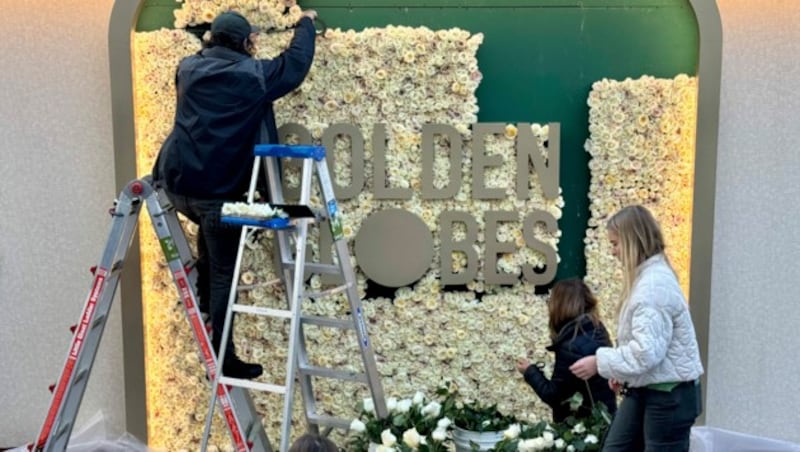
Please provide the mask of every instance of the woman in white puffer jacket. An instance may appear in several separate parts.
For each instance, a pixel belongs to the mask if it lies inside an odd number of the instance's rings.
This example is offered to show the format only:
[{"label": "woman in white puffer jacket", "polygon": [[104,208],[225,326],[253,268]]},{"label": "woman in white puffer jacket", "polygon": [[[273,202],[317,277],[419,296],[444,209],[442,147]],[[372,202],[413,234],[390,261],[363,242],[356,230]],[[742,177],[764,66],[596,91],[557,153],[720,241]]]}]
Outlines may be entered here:
[{"label": "woman in white puffer jacket", "polygon": [[686,301],[675,274],[664,252],[664,239],[658,224],[650,212],[642,206],[629,206],[620,210],[608,221],[607,228],[613,255],[621,261],[623,270],[623,295],[618,309],[619,319],[616,347],[600,347],[594,356],[586,356],[569,368],[579,378],[588,379],[598,373],[608,380],[613,389],[625,395],[605,438],[602,451],[688,451],[691,426],[701,411],[699,378],[703,371],[693,326]]}]

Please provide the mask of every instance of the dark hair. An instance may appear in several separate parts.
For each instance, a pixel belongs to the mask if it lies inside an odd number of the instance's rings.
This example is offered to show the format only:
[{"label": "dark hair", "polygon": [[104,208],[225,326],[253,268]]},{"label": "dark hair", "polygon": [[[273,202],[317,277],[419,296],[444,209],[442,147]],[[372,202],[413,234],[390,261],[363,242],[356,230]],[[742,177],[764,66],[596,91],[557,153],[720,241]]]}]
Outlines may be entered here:
[{"label": "dark hair", "polygon": [[338,447],[328,438],[318,434],[306,433],[295,440],[295,442],[290,447],[289,452],[339,452]]},{"label": "dark hair", "polygon": [[240,53],[248,55],[253,55],[254,46],[249,37],[242,40],[233,37],[225,33],[212,33],[207,41],[203,41],[203,48],[210,48],[218,46],[222,46]]},{"label": "dark hair", "polygon": [[576,318],[581,315],[588,315],[594,324],[599,324],[599,316],[597,310],[598,301],[587,285],[580,279],[574,278],[557,282],[553,288],[548,302],[549,318],[549,326],[551,338],[554,339],[558,336],[559,330],[569,321]]}]

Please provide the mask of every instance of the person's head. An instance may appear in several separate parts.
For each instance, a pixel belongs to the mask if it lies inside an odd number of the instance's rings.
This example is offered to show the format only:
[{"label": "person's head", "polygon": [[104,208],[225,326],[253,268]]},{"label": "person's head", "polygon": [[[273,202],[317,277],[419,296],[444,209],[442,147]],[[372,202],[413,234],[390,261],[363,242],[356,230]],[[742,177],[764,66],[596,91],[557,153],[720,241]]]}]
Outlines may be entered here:
[{"label": "person's head", "polygon": [[209,40],[205,43],[206,47],[222,46],[241,53],[251,55],[255,52],[254,38],[259,29],[251,25],[247,19],[242,15],[234,11],[228,11],[220,14],[215,18],[211,25]]},{"label": "person's head", "polygon": [[337,446],[328,438],[317,434],[307,433],[294,440],[296,441],[290,447],[289,452],[338,452],[339,450]]},{"label": "person's head", "polygon": [[551,338],[556,339],[560,329],[568,322],[584,314],[588,315],[596,325],[599,321],[599,316],[597,310],[597,300],[592,292],[586,284],[580,279],[574,278],[557,282],[553,287],[548,301],[549,321],[549,326]]},{"label": "person's head", "polygon": [[659,225],[649,210],[640,205],[633,205],[622,208],[608,220],[607,225],[608,236],[612,249],[612,254],[621,261],[624,279],[624,285],[622,303],[627,300],[637,275],[637,268],[649,258],[664,252],[665,245],[662,233]]}]

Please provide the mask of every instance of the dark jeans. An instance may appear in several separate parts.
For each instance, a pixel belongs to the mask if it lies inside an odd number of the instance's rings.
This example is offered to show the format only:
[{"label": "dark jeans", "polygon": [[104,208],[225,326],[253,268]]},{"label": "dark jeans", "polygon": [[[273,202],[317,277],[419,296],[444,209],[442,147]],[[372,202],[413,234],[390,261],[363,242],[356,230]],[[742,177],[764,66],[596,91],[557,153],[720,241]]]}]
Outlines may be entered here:
[{"label": "dark jeans", "polygon": [[639,451],[656,452],[684,452],[689,450],[690,442],[690,430],[696,418],[702,411],[701,404],[700,383],[684,382],[669,392],[645,388],[630,388],[617,411],[604,441],[603,452],[634,452]]},{"label": "dark jeans", "polygon": [[[221,207],[225,200],[193,198],[166,192],[176,209],[199,226],[197,246],[198,250],[197,263],[198,276],[197,283],[198,304],[210,314],[212,329],[212,341],[215,351],[219,351],[227,307],[234,271],[241,231],[241,227],[221,222]],[[233,326],[232,321],[226,355],[234,354],[232,338]]]}]

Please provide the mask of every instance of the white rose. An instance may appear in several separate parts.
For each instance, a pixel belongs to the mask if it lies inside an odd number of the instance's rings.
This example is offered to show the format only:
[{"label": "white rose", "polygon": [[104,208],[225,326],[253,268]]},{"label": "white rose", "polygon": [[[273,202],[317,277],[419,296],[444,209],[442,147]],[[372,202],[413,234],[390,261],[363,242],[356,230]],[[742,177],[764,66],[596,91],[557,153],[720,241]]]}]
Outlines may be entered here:
[{"label": "white rose", "polygon": [[569,445],[568,447],[567,445],[566,451],[569,452],[575,452],[575,447],[573,445]]},{"label": "white rose", "polygon": [[554,441],[554,447],[559,450],[564,449],[566,446],[566,442],[561,438],[559,438]]},{"label": "white rose", "polygon": [[519,436],[521,429],[520,425],[518,424],[513,424],[509,426],[509,428],[505,430],[503,434],[505,439],[515,439]]},{"label": "white rose", "polygon": [[363,422],[358,419],[354,419],[351,423],[349,429],[354,432],[359,433],[363,432],[366,430],[366,426]]},{"label": "white rose", "polygon": [[583,423],[579,423],[573,427],[572,432],[578,434],[582,433],[586,431],[586,429]]},{"label": "white rose", "polygon": [[382,445],[389,447],[391,447],[395,445],[397,441],[397,438],[393,435],[389,429],[385,429],[381,434]]},{"label": "white rose", "polygon": [[598,439],[595,435],[591,434],[588,434],[584,440],[584,442],[587,444],[596,444],[598,443]]},{"label": "white rose", "polygon": [[441,412],[441,405],[436,401],[432,401],[422,408],[421,413],[425,416],[432,417],[430,418],[435,418],[439,416]]},{"label": "white rose", "polygon": [[545,443],[545,447],[549,448],[553,446],[555,437],[553,433],[548,431],[545,431],[542,435],[543,440],[544,439]]},{"label": "white rose", "polygon": [[446,417],[444,417],[437,422],[437,429],[446,429],[452,424],[452,420]]},{"label": "white rose", "polygon": [[397,403],[397,412],[400,413],[407,413],[410,409],[412,405],[412,400],[410,399],[403,399]]},{"label": "white rose", "polygon": [[425,396],[421,391],[417,391],[414,396],[413,399],[413,404],[416,405],[420,405],[424,402],[425,398]]},{"label": "white rose", "polygon": [[436,441],[441,442],[445,440],[447,436],[447,433],[445,429],[436,428],[432,433],[431,436],[434,441]]},{"label": "white rose", "polygon": [[389,397],[386,402],[387,404],[387,408],[389,412],[393,412],[397,407],[397,398],[393,397]]},{"label": "white rose", "polygon": [[373,400],[370,398],[365,398],[363,401],[363,410],[369,413],[374,413],[375,409]]},{"label": "white rose", "polygon": [[413,449],[415,449],[419,446],[421,438],[416,428],[412,428],[407,430],[403,433],[403,442],[407,445]]}]

